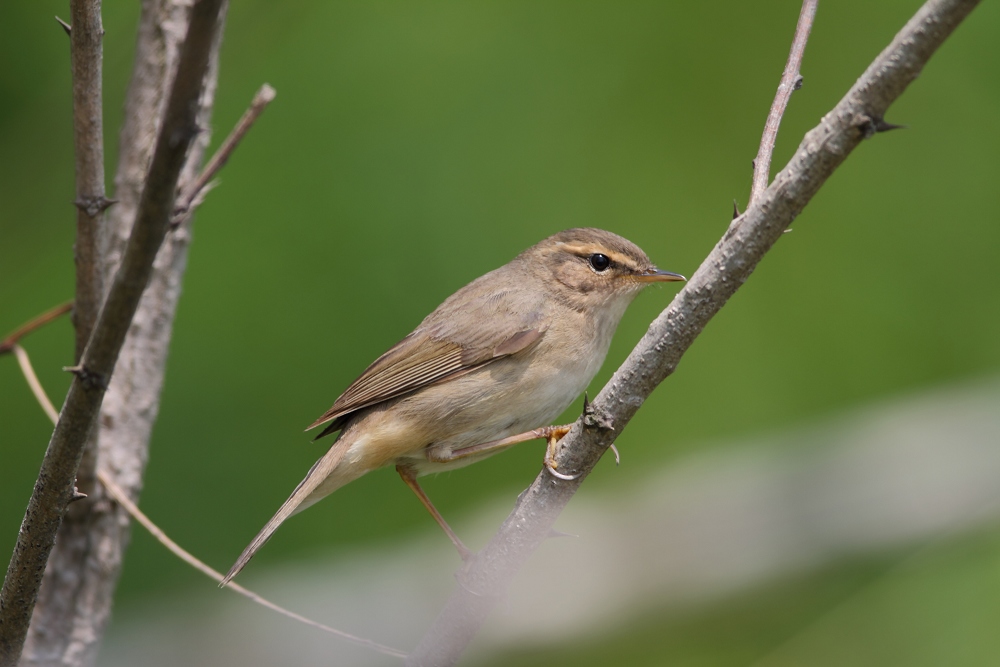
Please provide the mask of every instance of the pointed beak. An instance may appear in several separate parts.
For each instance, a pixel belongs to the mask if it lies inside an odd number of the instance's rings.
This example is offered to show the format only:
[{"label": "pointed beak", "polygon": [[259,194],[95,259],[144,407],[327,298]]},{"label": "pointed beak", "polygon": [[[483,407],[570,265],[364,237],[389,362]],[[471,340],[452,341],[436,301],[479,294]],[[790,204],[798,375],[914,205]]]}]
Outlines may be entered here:
[{"label": "pointed beak", "polygon": [[686,278],[682,275],[657,269],[655,267],[646,270],[635,277],[641,282],[663,282],[686,281]]}]

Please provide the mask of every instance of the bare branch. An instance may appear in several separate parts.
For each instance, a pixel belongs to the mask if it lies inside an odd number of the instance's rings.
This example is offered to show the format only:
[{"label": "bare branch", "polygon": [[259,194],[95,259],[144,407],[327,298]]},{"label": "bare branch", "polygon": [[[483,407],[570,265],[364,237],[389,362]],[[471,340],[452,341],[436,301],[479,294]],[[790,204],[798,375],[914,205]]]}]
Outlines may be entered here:
[{"label": "bare branch", "polygon": [[74,28],[69,30],[72,71],[74,126],[77,235],[75,245],[76,289],[73,319],[76,332],[75,361],[80,360],[97,318],[103,296],[102,273],[99,259],[104,212],[111,203],[105,195],[104,150],[102,92],[102,45],[104,32],[101,17],[101,0],[72,0],[71,5],[71,21]]},{"label": "bare branch", "polygon": [[535,549],[546,539],[556,519],[584,479],[655,387],[673,372],[685,351],[718,311],[751,274],[756,265],[850,152],[877,127],[886,110],[918,75],[930,57],[977,4],[979,0],[930,0],[920,9],[832,111],[803,140],[791,161],[740,219],[740,224],[733,224],[670,306],[651,324],[650,329],[563,441],[556,458],[559,470],[580,474],[572,481],[557,480],[544,470],[519,498],[516,507],[483,551],[458,575],[459,583],[439,616],[406,661],[406,666],[453,665],[478,631],[512,579]]},{"label": "bare branch", "polygon": [[206,187],[228,160],[231,155],[270,102],[274,100],[277,91],[265,82],[257,92],[247,110],[196,179],[179,198],[172,221],[173,226],[182,224],[199,204]]},{"label": "bare branch", "polygon": [[[146,515],[138,507],[129,497],[127,492],[112,479],[105,471],[98,469],[96,476],[111,497],[125,509],[129,515],[147,529],[153,537],[179,558],[218,583],[222,583],[223,575],[209,566],[176,543]],[[342,638],[356,644],[393,657],[406,658],[404,652],[314,621],[274,603],[233,581],[226,587],[256,603],[294,620]],[[11,349],[16,356],[25,379],[40,406],[54,424],[58,421],[59,415],[37,377],[26,351],[16,343],[11,343]],[[85,498],[86,494],[74,493],[73,500]],[[49,318],[32,328],[37,328],[54,318]],[[36,318],[32,323],[38,322],[43,318]],[[22,327],[17,331],[22,331],[27,327]]]},{"label": "bare branch", "polygon": [[[157,417],[174,317],[180,294],[190,240],[189,229],[169,233],[157,254],[152,273],[123,346],[95,428],[97,448],[86,447],[77,475],[77,485],[91,496],[86,500],[72,505],[64,517],[48,561],[21,659],[28,664],[73,664],[79,667],[96,666],[102,637],[109,622],[116,585],[121,572],[132,526],[126,511],[110,499],[97,478],[98,465],[136,500],[140,493],[152,429]],[[139,19],[132,73],[126,94],[115,177],[115,198],[121,201],[106,212],[106,232],[101,256],[104,285],[110,284],[120,265],[140,207],[147,176],[167,108],[191,14],[192,0],[143,0]],[[215,36],[197,114],[198,133],[188,153],[176,191],[181,192],[199,171],[208,142],[211,113],[214,103],[222,32],[221,25]]]},{"label": "bare branch", "polygon": [[802,83],[800,68],[805,48],[815,16],[818,0],[804,0],[800,13],[791,49],[773,102],[765,124],[757,156],[754,161],[754,170],[749,204],[753,204],[767,188],[770,180],[770,165],[781,121],[793,92],[801,87]]},{"label": "bare branch", "polygon": [[16,356],[23,374],[33,394],[43,410],[53,423],[58,422],[58,412],[48,397],[37,376],[26,352],[20,345],[14,344],[12,350]]},{"label": "bare branch", "polygon": [[[162,544],[169,550],[184,561],[218,583],[223,580],[223,575],[201,561],[174,542],[133,503],[125,491],[106,474],[99,470],[98,478],[108,491],[110,496],[123,506],[130,515],[143,526]],[[284,608],[232,581],[225,587],[259,604],[289,618],[340,637],[354,643],[387,655],[402,658],[406,656],[405,652],[339,630],[322,624]]]},{"label": "bare branch", "polygon": [[214,39],[220,24],[220,10],[223,0],[198,0],[191,9],[191,19],[174,82],[132,232],[120,266],[79,365],[83,371],[75,377],[45,455],[0,594],[0,664],[4,667],[18,663],[47,561],[65,510],[73,495],[74,483],[85,443],[96,422],[104,394],[139,301],[151,275],[153,262],[168,230],[175,197],[177,181],[188,150],[197,133],[196,115]]},{"label": "bare branch", "polygon": [[73,306],[73,302],[71,301],[55,307],[45,312],[19,327],[0,342],[0,355],[12,351],[21,338],[54,320],[64,315],[72,310]]}]

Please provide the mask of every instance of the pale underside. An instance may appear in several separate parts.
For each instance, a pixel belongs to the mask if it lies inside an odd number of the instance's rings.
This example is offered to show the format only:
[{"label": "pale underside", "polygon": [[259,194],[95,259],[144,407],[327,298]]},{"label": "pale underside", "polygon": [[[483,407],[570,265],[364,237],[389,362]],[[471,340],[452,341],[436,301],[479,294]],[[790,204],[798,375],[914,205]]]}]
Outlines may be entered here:
[{"label": "pale underside", "polygon": [[[540,298],[532,309],[521,309],[515,318],[510,305],[515,295],[507,294],[469,300],[459,291],[412,333],[372,365],[314,425],[327,422],[344,430],[325,457],[330,470],[315,470],[324,477],[297,508],[298,512],[371,470],[390,465],[406,465],[420,475],[462,467],[496,453],[492,451],[446,462],[429,460],[445,458],[454,450],[510,436],[549,424],[583,392],[602,364],[619,320],[635,294],[625,294],[598,315],[565,310],[559,318],[550,317],[551,305]],[[473,310],[476,316],[504,321],[502,335],[467,341],[465,346],[437,340],[431,335],[447,332],[448,313],[458,308]],[[551,349],[558,342],[577,351],[569,355]]]}]

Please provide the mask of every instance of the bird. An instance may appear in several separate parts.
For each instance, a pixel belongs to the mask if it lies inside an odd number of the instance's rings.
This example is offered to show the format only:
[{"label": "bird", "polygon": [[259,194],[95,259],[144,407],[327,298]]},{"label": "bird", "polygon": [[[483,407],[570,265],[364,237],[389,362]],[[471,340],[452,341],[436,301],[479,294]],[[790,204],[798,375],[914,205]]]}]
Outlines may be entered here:
[{"label": "bird", "polygon": [[307,508],[348,483],[376,469],[392,465],[452,541],[464,560],[472,554],[448,525],[418,484],[419,476],[466,466],[528,439],[548,438],[545,465],[554,475],[569,478],[556,470],[552,460],[553,444],[569,430],[569,426],[547,426],[584,391],[602,365],[616,329],[627,307],[644,287],[654,283],[686,280],[682,275],[658,269],[637,245],[614,233],[595,228],[575,228],[559,232],[526,249],[508,263],[476,279],[447,298],[408,335],[372,363],[335,401],[331,407],[305,430],[326,426],[315,439],[340,432],[327,452],[321,456],[283,504],[242,553],[222,581],[222,587],[235,577],[288,517]]}]

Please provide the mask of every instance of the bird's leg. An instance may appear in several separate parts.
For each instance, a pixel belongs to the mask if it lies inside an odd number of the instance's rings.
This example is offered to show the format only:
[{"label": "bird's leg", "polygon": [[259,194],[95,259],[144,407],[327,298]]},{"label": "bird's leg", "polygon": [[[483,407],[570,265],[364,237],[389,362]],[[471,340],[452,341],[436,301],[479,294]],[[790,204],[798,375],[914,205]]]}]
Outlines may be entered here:
[{"label": "bird's leg", "polygon": [[568,432],[572,425],[560,426],[547,426],[500,439],[478,444],[455,449],[450,452],[440,452],[428,453],[428,459],[434,462],[448,463],[475,454],[484,453],[506,448],[512,445],[531,440],[545,438],[552,441],[553,437],[556,442]]},{"label": "bird's leg", "polygon": [[518,443],[540,438],[545,438],[548,442],[544,459],[544,464],[547,470],[556,477],[566,480],[571,480],[577,477],[558,473],[555,461],[555,445],[571,430],[572,424],[557,426],[548,426],[496,440],[456,449],[448,453],[428,453],[428,459],[432,461],[446,463],[472,455],[483,453],[505,448]]},{"label": "bird's leg", "polygon": [[474,554],[464,544],[447,523],[417,482],[416,473],[412,467],[403,465],[397,465],[396,470],[404,482],[414,493],[423,505],[447,535],[454,545],[463,561],[467,560]]},{"label": "bird's leg", "polygon": [[580,475],[568,475],[557,471],[557,464],[555,460],[557,443],[568,433],[572,425],[558,427],[553,427],[553,432],[547,436],[547,445],[544,460],[544,467],[555,477],[568,481],[575,479]]}]

